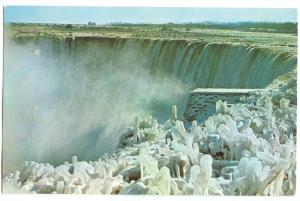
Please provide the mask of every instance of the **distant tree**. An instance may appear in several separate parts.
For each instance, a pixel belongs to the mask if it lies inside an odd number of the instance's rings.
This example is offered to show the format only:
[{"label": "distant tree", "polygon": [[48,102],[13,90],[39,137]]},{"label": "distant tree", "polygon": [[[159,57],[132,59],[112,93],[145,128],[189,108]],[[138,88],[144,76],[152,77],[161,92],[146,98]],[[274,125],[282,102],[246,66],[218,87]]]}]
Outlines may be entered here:
[{"label": "distant tree", "polygon": [[88,26],[95,26],[97,24],[94,22],[88,22]]},{"label": "distant tree", "polygon": [[161,30],[163,31],[167,31],[172,30],[172,26],[171,28],[170,24],[163,24]]},{"label": "distant tree", "polygon": [[69,29],[73,27],[72,26],[71,24],[67,24],[65,27]]}]

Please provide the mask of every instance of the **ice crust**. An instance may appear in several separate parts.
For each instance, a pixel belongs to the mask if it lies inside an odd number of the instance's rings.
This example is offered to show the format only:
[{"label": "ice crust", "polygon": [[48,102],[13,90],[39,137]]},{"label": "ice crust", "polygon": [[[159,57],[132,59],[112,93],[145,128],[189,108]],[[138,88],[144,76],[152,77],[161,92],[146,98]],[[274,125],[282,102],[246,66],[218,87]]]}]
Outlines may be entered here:
[{"label": "ice crust", "polygon": [[216,113],[208,118],[203,124],[198,124],[195,120],[187,130],[183,122],[177,118],[177,106],[172,106],[170,119],[162,126],[153,116],[137,117],[134,122],[121,137],[117,150],[111,155],[105,154],[96,161],[79,161],[75,155],[71,161],[55,167],[49,164],[25,161],[21,169],[3,177],[4,192],[17,193],[98,194],[144,194],[169,195],[294,195],[296,188],[296,82],[295,78],[282,84],[271,86],[264,90],[252,92],[248,98],[242,103],[229,105],[221,100],[216,103]]}]

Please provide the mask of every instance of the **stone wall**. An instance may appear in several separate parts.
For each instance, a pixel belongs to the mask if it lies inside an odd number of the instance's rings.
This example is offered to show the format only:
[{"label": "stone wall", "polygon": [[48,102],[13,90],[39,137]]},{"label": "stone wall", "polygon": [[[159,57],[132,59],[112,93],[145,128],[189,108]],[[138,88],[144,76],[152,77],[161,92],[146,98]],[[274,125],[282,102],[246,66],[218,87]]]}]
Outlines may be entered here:
[{"label": "stone wall", "polygon": [[199,88],[189,92],[189,96],[188,98],[186,110],[184,114],[184,118],[188,121],[197,120],[198,122],[202,122],[209,116],[216,112],[216,102],[219,100],[225,101],[229,104],[233,104],[239,102],[241,102],[244,98],[250,94],[248,93],[254,89],[226,89],[204,88]]}]

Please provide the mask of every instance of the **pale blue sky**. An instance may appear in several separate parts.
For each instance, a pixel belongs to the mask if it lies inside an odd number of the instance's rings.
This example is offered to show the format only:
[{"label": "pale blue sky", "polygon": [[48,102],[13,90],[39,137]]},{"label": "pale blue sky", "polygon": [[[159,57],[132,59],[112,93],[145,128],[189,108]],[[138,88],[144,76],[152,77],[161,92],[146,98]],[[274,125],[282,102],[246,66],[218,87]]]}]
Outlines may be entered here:
[{"label": "pale blue sky", "polygon": [[48,23],[82,23],[86,24],[89,21],[93,21],[98,24],[102,24],[114,22],[143,23],[166,23],[171,22],[176,23],[209,21],[214,22],[228,22],[251,21],[278,22],[297,22],[297,9],[257,9],[246,8],[240,9],[236,8],[232,9],[226,8],[171,8],[119,7],[62,7],[50,6],[46,7],[38,6],[9,6],[5,7],[4,16],[4,22],[25,22]]}]

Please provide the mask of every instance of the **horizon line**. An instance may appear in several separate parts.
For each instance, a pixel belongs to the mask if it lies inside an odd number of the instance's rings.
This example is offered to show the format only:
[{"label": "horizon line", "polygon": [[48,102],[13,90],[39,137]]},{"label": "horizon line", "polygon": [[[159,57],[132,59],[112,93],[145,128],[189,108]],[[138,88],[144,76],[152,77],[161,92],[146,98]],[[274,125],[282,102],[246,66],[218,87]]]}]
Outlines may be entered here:
[{"label": "horizon line", "polygon": [[[265,23],[269,24],[273,23],[280,24],[291,23],[296,24],[299,22],[297,21],[254,21],[247,20],[243,21],[230,21],[226,22],[218,21],[209,21],[189,22],[160,22],[162,23],[157,22],[153,23],[145,22],[129,22],[123,21],[125,22],[119,21],[103,23],[96,23],[96,25],[105,25],[120,24],[139,25],[164,25],[168,24],[170,25],[174,24],[175,25],[194,24],[209,24],[207,23],[216,24],[232,24],[251,23]],[[65,24],[84,25],[88,23],[89,22],[95,22],[91,20],[92,21],[88,21],[85,23],[76,23],[52,22],[32,22],[12,21],[5,21],[4,23],[10,23],[29,24],[61,24],[61,25]]]}]

